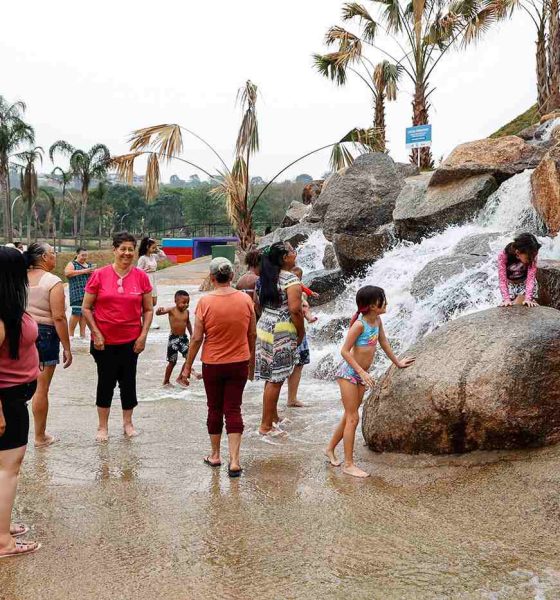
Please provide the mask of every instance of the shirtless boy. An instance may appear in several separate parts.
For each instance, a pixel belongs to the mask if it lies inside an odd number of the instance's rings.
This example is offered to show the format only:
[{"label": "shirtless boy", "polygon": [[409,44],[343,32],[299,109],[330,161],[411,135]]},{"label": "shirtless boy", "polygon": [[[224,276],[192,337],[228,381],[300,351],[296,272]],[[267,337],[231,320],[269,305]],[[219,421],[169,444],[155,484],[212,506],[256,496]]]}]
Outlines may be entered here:
[{"label": "shirtless boy", "polygon": [[168,315],[171,331],[169,337],[167,351],[167,365],[164,378],[163,385],[170,385],[170,377],[177,362],[179,352],[183,357],[187,356],[189,348],[189,337],[186,333],[187,330],[192,337],[192,327],[188,310],[190,299],[189,293],[183,290],[178,290],[174,295],[175,306],[167,308],[161,307],[156,310],[156,315]]}]

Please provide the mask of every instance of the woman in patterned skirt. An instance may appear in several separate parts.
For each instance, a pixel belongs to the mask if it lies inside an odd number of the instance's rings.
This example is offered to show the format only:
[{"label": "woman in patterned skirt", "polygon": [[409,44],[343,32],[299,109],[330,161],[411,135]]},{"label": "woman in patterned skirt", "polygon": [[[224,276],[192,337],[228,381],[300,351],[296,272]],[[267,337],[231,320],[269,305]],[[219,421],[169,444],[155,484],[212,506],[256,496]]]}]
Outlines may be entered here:
[{"label": "woman in patterned skirt", "polygon": [[265,381],[262,421],[259,430],[260,435],[274,435],[280,433],[276,425],[279,421],[277,409],[278,398],[283,384],[292,373],[298,362],[298,346],[302,341],[305,333],[303,319],[301,282],[291,271],[295,264],[297,254],[289,243],[278,242],[263,250],[258,295],[258,302],[262,311],[257,330],[256,363],[255,373],[257,378]]},{"label": "woman in patterned skirt", "polygon": [[69,335],[73,337],[78,323],[79,323],[80,337],[85,338],[86,334],[86,322],[81,309],[86,285],[90,276],[95,269],[95,265],[88,262],[88,253],[87,249],[81,247],[77,249],[75,258],[67,264],[64,270],[64,274],[67,278],[69,283],[69,297],[71,309],[71,316],[69,322]]}]

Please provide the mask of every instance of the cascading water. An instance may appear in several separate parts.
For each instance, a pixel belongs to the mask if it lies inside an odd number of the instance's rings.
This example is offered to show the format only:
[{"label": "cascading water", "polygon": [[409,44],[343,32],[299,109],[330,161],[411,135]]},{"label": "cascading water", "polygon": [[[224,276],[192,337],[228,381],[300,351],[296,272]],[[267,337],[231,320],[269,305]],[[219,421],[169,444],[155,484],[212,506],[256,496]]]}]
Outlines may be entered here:
[{"label": "cascading water", "polygon": [[[420,338],[450,319],[498,305],[500,301],[496,260],[498,252],[521,230],[537,234],[542,231],[542,226],[531,204],[531,175],[532,171],[528,170],[509,179],[489,198],[485,207],[470,223],[460,226],[451,226],[441,233],[425,239],[420,243],[401,242],[384,254],[364,275],[348,282],[347,289],[327,311],[316,310],[320,322],[308,332],[312,343],[314,366],[323,365],[319,372],[323,378],[338,360],[343,331],[333,341],[321,346],[319,331],[334,319],[351,316],[355,310],[355,293],[364,285],[379,285],[385,289],[388,301],[388,310],[383,319],[385,329],[394,349],[402,353]],[[459,243],[476,234],[488,234],[491,251],[473,266],[466,265],[461,272],[434,282],[433,289],[421,299],[410,293],[414,280],[426,265],[434,260],[453,256]],[[542,257],[558,257],[559,253],[555,239],[543,238]],[[320,248],[310,249],[319,242],[324,247],[320,236],[310,238],[304,249],[306,257],[317,254]],[[387,360],[381,351],[376,362],[375,370],[379,375],[387,366]]]}]

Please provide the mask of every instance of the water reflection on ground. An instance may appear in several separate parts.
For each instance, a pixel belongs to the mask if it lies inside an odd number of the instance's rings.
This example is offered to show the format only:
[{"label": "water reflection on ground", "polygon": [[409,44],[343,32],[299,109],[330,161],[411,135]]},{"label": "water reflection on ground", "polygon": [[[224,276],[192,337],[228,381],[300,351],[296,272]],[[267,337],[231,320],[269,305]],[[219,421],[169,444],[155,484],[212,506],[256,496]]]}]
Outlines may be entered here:
[{"label": "water reflection on ground", "polygon": [[[86,343],[76,343],[75,365],[55,376],[50,424],[62,442],[48,450],[28,451],[16,506],[18,518],[33,525],[33,535],[45,545],[33,556],[0,563],[0,600],[79,599],[306,598],[560,598],[560,447],[527,452],[482,453],[446,458],[374,455],[357,441],[359,462],[373,474],[369,481],[354,480],[327,466],[321,452],[340,411],[335,384],[304,379],[302,397],[310,407],[284,411],[291,421],[289,438],[266,443],[255,433],[260,417],[261,384],[249,384],[244,405],[247,426],[243,451],[245,474],[240,480],[230,480],[225,469],[210,469],[201,462],[207,450],[203,385],[195,383],[190,391],[161,389],[167,334],[165,319],[158,318],[163,328],[150,334],[150,344],[140,363],[141,403],[136,415],[141,437],[126,441],[122,436],[118,410],[112,415],[110,443],[95,444],[94,367]],[[169,302],[174,287],[160,286],[163,302]]]}]

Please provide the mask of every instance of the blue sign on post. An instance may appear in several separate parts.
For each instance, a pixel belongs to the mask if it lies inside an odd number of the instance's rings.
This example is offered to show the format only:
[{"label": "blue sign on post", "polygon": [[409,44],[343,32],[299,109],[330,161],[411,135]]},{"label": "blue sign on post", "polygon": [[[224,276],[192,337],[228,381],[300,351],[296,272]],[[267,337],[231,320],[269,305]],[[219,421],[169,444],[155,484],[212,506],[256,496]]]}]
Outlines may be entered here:
[{"label": "blue sign on post", "polygon": [[431,146],[432,140],[432,125],[421,125],[419,126],[410,127],[406,129],[406,148],[419,148],[429,146]]}]

